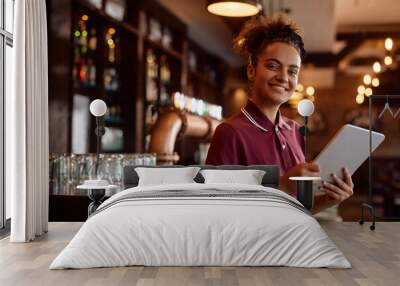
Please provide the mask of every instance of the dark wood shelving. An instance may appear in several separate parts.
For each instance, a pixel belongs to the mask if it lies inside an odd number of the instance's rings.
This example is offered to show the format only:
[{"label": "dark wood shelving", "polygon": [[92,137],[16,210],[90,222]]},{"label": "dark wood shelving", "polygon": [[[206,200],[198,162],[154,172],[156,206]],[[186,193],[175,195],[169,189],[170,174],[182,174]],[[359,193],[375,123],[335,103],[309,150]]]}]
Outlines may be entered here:
[{"label": "dark wood shelving", "polygon": [[216,87],[217,85],[217,83],[213,81],[212,81],[206,76],[205,75],[195,71],[191,71],[188,73],[189,77],[193,77],[197,80],[201,81],[201,83],[203,83],[213,87]]},{"label": "dark wood shelving", "polygon": [[76,87],[78,88],[73,88],[73,93],[76,94],[84,95],[95,98],[98,96],[97,92],[97,88],[95,87]]},{"label": "dark wood shelving", "polygon": [[[146,99],[147,79],[147,49],[152,49],[158,62],[157,72],[158,76],[155,80],[155,86],[157,90],[157,98],[153,103],[157,109],[162,105],[161,94],[169,96],[176,91],[217,104],[222,101],[223,77],[219,74],[215,82],[211,81],[208,74],[204,72],[204,63],[211,67],[223,65],[223,62],[196,46],[195,50],[198,55],[198,68],[192,72],[188,66],[188,48],[194,48],[195,44],[188,38],[187,27],[178,17],[155,0],[126,1],[125,17],[122,22],[105,13],[105,1],[100,9],[83,0],[46,0],[49,19],[49,80],[50,89],[49,98],[51,119],[50,124],[50,137],[55,139],[50,144],[50,151],[56,153],[71,152],[72,131],[72,113],[73,95],[78,94],[86,96],[91,100],[98,98],[105,100],[109,107],[117,107],[122,123],[105,123],[110,127],[118,128],[123,130],[124,143],[124,152],[145,152],[145,138],[148,129],[146,125],[146,113],[149,103]],[[95,87],[77,86],[72,76],[75,60],[74,47],[80,44],[80,40],[74,41],[74,33],[79,26],[80,17],[86,13],[90,19],[86,27],[89,34],[89,38],[92,27],[96,29],[97,45],[95,50],[88,50],[84,55],[91,59],[96,68],[96,83]],[[105,36],[107,31],[110,27],[116,29],[116,35],[119,39],[117,61],[111,65],[106,57],[108,46]],[[149,22],[156,20],[160,26],[161,35],[164,35],[165,26],[170,33],[171,41],[170,47],[163,45],[162,40],[156,41],[149,38]],[[118,78],[118,90],[106,90],[104,80],[105,70],[110,67],[115,67]],[[94,118],[90,116],[90,152],[94,152],[96,144],[92,130],[95,124]],[[161,80],[161,57],[166,64],[170,74],[169,81]],[[71,27],[67,34],[59,28],[60,19],[65,27]],[[68,72],[58,73],[54,67],[61,69]],[[224,69],[217,69],[217,73],[224,73]],[[186,92],[192,89],[193,95]]]},{"label": "dark wood shelving", "polygon": [[121,128],[125,127],[125,124],[121,121],[117,122],[113,121],[105,121],[104,123],[106,127],[114,127]]},{"label": "dark wood shelving", "polygon": [[[104,1],[101,10],[83,0],[46,0],[48,20],[49,70],[49,111],[50,153],[71,153],[74,133],[72,126],[74,111],[74,95],[79,94],[87,97],[89,102],[97,98],[103,99],[109,108],[109,113],[104,119],[106,127],[117,129],[114,138],[118,138],[118,132],[122,131],[123,145],[122,150],[104,149],[104,153],[121,152],[128,153],[145,151],[145,139],[153,124],[146,124],[146,113],[149,103],[146,99],[147,50],[151,48],[158,63],[155,85],[157,89],[156,112],[161,103],[161,90],[163,85],[167,96],[176,90],[218,105],[222,101],[223,75],[218,74],[215,83],[210,81],[204,65],[209,63],[209,67],[220,67],[224,63],[197,46],[195,50],[198,55],[198,65],[195,71],[191,73],[188,63],[188,47],[193,49],[194,43],[188,38],[187,27],[181,20],[155,0],[126,0],[126,15],[123,21],[117,20],[105,13]],[[87,215],[87,206],[90,201],[86,196],[62,196],[50,195],[50,220],[72,221],[85,220]],[[96,42],[95,49],[82,52],[80,39],[73,38],[76,30],[82,31],[80,21],[85,13],[89,18],[85,29],[88,33],[87,42],[92,35],[90,29],[95,28]],[[171,37],[171,46],[167,47],[160,42],[149,39],[149,19],[155,19],[160,23],[162,31],[167,27]],[[184,138],[177,141],[176,150],[183,159],[182,164],[193,163],[193,155],[196,150],[198,142]],[[83,128],[87,128],[89,152],[96,152],[95,119],[86,109],[89,122]],[[115,40],[117,51],[115,63],[109,63],[107,52],[110,44],[105,41],[108,28],[115,28]],[[95,65],[96,73],[95,86],[79,85],[83,82],[93,82],[89,76],[80,78],[75,75],[80,71],[82,62],[89,70],[89,59]],[[118,90],[106,90],[104,77],[106,68],[115,67],[118,78]],[[161,61],[166,64],[169,71],[169,81],[161,78]],[[107,116],[119,119],[121,121],[108,121]],[[224,69],[217,69],[216,73],[223,73]],[[80,62],[80,56],[85,57],[84,61]],[[190,86],[193,94],[187,93]],[[72,206],[74,211],[69,213]],[[88,43],[83,42],[88,48]]]},{"label": "dark wood shelving", "polygon": [[179,60],[182,60],[183,56],[181,53],[170,48],[164,46],[160,43],[152,40],[148,38],[145,38],[145,41],[149,44],[154,48],[158,49],[163,52]]},{"label": "dark wood shelving", "polygon": [[82,0],[78,0],[77,2],[89,10],[93,13],[95,13],[106,21],[111,23],[119,27],[124,29],[129,32],[133,34],[138,35],[139,33],[138,29],[133,26],[132,25],[114,18],[110,16],[104,11],[99,9],[91,4],[87,2]]}]

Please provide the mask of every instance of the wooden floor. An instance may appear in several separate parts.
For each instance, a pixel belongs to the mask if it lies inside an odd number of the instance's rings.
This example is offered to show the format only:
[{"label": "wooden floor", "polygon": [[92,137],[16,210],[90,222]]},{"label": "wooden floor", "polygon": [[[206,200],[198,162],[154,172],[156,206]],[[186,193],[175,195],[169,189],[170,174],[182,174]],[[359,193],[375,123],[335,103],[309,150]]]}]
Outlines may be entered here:
[{"label": "wooden floor", "polygon": [[31,243],[23,244],[10,244],[7,237],[0,241],[0,286],[35,285],[71,286],[80,285],[133,285],[142,286],[165,285],[169,286],[188,285],[253,285],[257,286],[266,285],[366,285],[400,285],[400,223],[396,222],[378,223],[375,231],[370,231],[367,225],[361,226],[356,223],[323,223],[324,228],[332,239],[344,253],[354,267],[348,270],[328,269],[311,269],[280,267],[132,267],[77,270],[48,270],[49,264],[73,236],[80,227],[82,223],[50,223],[49,233]]}]

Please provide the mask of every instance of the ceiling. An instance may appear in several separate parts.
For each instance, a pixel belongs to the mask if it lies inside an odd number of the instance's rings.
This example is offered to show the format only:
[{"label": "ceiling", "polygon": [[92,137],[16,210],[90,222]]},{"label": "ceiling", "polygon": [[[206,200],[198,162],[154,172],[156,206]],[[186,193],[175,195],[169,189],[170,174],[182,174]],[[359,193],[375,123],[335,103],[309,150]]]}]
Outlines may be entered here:
[{"label": "ceiling", "polygon": [[399,16],[400,12],[400,0],[336,0],[335,2],[337,11],[336,16],[336,22],[339,29],[344,28],[349,25],[353,26],[358,25],[370,25],[395,24],[400,25],[400,20]]},{"label": "ceiling", "polygon": [[[288,12],[290,16],[302,29],[306,48],[309,54],[338,53],[346,44],[337,41],[338,33],[354,33],[374,31],[393,31],[400,32],[400,0],[394,0],[277,0],[261,0],[264,4],[266,14],[270,15],[282,11]],[[206,50],[220,57],[233,66],[242,65],[240,58],[233,53],[231,48],[232,38],[245,20],[230,19],[213,15],[206,11],[206,0],[158,0],[187,24],[190,38]]]},{"label": "ceiling", "polygon": [[160,3],[170,10],[184,22],[187,24],[188,28],[189,37],[200,46],[206,50],[220,57],[230,64],[236,66],[241,64],[241,59],[233,53],[231,49],[232,43],[233,33],[229,26],[224,22],[222,17],[211,15],[206,9],[206,0],[159,0]]}]

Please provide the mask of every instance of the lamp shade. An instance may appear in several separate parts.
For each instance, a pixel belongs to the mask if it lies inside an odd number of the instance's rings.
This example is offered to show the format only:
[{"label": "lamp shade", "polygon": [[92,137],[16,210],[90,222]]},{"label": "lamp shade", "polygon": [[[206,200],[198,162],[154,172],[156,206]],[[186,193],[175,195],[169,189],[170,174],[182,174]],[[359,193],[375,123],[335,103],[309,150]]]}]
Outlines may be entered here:
[{"label": "lamp shade", "polygon": [[302,116],[310,116],[313,114],[314,110],[314,105],[312,101],[307,99],[304,99],[299,102],[297,107],[298,113]]},{"label": "lamp shade", "polygon": [[107,105],[106,104],[103,100],[97,99],[93,101],[92,101],[90,105],[90,110],[91,114],[97,117],[101,117],[102,116],[106,113],[107,109]]},{"label": "lamp shade", "polygon": [[256,1],[246,0],[216,0],[212,1],[208,0],[207,3],[207,9],[210,13],[221,16],[232,17],[244,17],[253,16],[259,13],[262,7]]}]

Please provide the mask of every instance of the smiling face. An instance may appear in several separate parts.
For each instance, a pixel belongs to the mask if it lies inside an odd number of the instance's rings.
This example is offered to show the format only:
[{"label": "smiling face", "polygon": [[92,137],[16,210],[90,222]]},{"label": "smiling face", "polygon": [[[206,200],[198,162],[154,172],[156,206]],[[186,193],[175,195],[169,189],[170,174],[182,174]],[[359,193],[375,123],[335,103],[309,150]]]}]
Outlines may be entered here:
[{"label": "smiling face", "polygon": [[252,82],[253,96],[262,101],[271,103],[279,106],[289,100],[293,93],[297,85],[299,72],[301,64],[301,59],[298,51],[292,45],[282,42],[275,42],[265,47],[262,53],[258,55],[257,60],[256,67],[249,64],[247,71],[249,80]]}]

